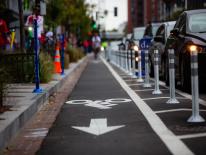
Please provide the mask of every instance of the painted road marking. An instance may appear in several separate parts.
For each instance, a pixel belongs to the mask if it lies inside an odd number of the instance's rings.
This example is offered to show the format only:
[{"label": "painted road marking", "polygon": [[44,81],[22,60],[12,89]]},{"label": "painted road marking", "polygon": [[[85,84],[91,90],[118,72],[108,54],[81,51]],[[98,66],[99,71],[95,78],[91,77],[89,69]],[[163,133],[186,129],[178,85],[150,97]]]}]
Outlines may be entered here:
[{"label": "painted road marking", "polygon": [[[169,99],[171,97],[156,97],[152,98],[147,98],[141,99],[144,101],[151,100],[164,99]],[[178,99],[186,99],[188,98],[182,97],[175,97]]]},{"label": "painted road marking", "polygon": [[114,70],[105,60],[101,58],[104,63],[110,71],[115,78],[135,103],[138,108],[139,108],[144,116],[147,120],[150,125],[155,132],[165,144],[172,154],[179,155],[194,155],[194,154],[180,139],[171,132],[161,120],[149,106],[132,90],[121,78]]},{"label": "painted road marking", "polygon": [[[154,89],[143,89],[141,90],[134,90],[135,92],[139,92],[150,91],[154,91]],[[167,89],[159,89],[162,90],[169,90]]]},{"label": "painted road marking", "polygon": [[88,133],[98,136],[112,131],[115,130],[119,129],[120,128],[125,127],[125,125],[113,126],[108,127],[107,124],[107,119],[105,118],[101,119],[91,119],[90,124],[90,126],[88,127],[84,127],[72,126],[72,128]]},{"label": "painted road marking", "polygon": [[[192,95],[190,95],[186,93],[176,89],[176,93],[185,97],[192,100]],[[206,106],[206,101],[203,100],[199,98],[199,103],[202,105]],[[165,86],[165,83],[161,81],[159,81],[159,84],[164,87],[169,89],[169,87]],[[154,81],[154,79],[150,79],[153,81]]]},{"label": "painted road marking", "polygon": [[68,104],[81,105],[81,104],[85,106],[92,107],[100,109],[111,109],[113,105],[114,106],[115,106],[119,104],[120,103],[124,103],[131,102],[131,99],[119,98],[114,98],[114,99],[98,100],[93,101],[91,100],[71,100],[66,102],[66,104]]},{"label": "painted road marking", "polygon": [[137,79],[128,79],[123,81],[127,82],[134,81],[136,82]]},{"label": "painted road marking", "polygon": [[[133,84],[128,84],[128,86],[140,86],[144,84],[142,83],[137,83]],[[137,82],[137,81],[136,80],[136,82]]]},{"label": "painted road marking", "polygon": [[[182,111],[192,111],[192,109],[184,108],[180,108],[178,109],[173,109],[167,110],[155,111],[156,114],[163,113],[171,112]],[[202,111],[206,111],[206,110],[199,110]]]},{"label": "painted road marking", "polygon": [[31,129],[29,134],[24,136],[24,137],[28,138],[32,138],[45,137],[47,135],[48,131],[48,129],[46,128],[40,128],[36,129]]},{"label": "painted road marking", "polygon": [[205,137],[206,135],[206,133],[200,133],[196,134],[190,134],[186,135],[176,136],[180,139],[188,139],[192,138]]}]

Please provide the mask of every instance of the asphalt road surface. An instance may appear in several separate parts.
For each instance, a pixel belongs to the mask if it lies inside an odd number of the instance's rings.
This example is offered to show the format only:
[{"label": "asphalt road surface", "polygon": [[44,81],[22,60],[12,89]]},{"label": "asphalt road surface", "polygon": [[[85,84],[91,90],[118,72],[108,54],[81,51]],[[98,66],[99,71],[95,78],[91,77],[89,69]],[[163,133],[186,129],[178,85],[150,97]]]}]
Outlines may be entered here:
[{"label": "asphalt road surface", "polygon": [[[187,120],[191,115],[191,100],[180,94],[176,94],[177,98],[181,104],[171,105],[165,103],[169,98],[169,90],[161,85],[160,88],[163,94],[159,95],[151,95],[154,87],[145,89],[142,84],[137,82],[136,79],[132,78],[116,67],[104,61],[97,61],[91,60],[72,93],[68,98],[68,100],[63,106],[56,120],[36,155],[148,155],[157,155],[178,154],[182,155],[199,154],[205,154],[206,150],[205,146],[206,142],[206,128],[205,123],[199,124],[188,124]],[[206,118],[205,106],[201,104],[201,115]]]}]

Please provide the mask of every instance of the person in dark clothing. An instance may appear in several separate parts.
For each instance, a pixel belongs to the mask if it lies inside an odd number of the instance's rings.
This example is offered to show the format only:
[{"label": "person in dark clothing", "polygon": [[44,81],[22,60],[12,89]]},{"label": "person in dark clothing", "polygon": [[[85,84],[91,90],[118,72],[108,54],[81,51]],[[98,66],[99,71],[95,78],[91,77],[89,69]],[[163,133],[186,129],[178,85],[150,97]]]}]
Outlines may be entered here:
[{"label": "person in dark clothing", "polygon": [[152,25],[150,20],[147,25],[145,30],[144,37],[153,37],[152,29]]}]

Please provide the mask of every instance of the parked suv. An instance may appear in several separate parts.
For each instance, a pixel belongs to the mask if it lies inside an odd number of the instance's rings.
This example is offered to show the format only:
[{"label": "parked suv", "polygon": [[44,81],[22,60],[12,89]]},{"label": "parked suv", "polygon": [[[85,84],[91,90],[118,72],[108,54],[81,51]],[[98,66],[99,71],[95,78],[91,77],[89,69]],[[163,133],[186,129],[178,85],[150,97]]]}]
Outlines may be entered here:
[{"label": "parked suv", "polygon": [[174,28],[175,22],[176,21],[171,21],[169,22],[165,22],[160,25],[156,31],[156,33],[152,42],[149,48],[149,58],[150,74],[152,76],[154,76],[154,50],[157,49],[158,49],[161,62],[160,65],[160,75],[163,79],[165,74],[164,72],[165,70],[165,57],[164,52],[166,41],[170,34],[170,31]]},{"label": "parked suv", "polygon": [[[198,53],[199,76],[200,82],[200,86],[202,86],[203,85],[206,78],[206,72],[204,67],[206,66],[206,9],[202,9],[200,10],[196,10],[186,11],[181,14],[176,22],[174,28],[171,32],[170,36],[168,37],[165,49],[165,53],[167,56],[167,53],[168,49],[173,48],[175,52],[175,59],[176,77],[176,81],[180,84],[183,89],[184,90],[189,91],[191,86],[190,63],[190,49],[191,45],[195,45],[197,49]],[[166,67],[166,82],[167,84],[169,80],[168,71],[168,67]],[[166,66],[168,66],[168,61],[166,61]]]}]

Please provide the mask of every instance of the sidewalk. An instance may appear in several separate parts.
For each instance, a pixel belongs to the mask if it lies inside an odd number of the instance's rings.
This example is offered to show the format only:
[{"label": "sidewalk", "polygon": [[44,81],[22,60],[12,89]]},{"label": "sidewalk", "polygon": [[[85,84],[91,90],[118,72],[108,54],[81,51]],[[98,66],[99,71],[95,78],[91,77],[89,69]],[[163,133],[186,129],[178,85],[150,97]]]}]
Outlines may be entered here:
[{"label": "sidewalk", "polygon": [[35,88],[35,84],[11,84],[9,88],[8,93],[6,100],[6,105],[12,105],[11,111],[4,112],[4,113],[0,115],[0,147],[1,149],[5,147],[9,142],[12,138],[14,138],[21,128],[25,125],[27,121],[31,119],[36,112],[45,104],[49,101],[54,94],[58,92],[58,91],[65,83],[73,73],[74,72],[79,68],[84,67],[84,65],[87,61],[87,58],[85,58],[79,61],[80,62],[70,64],[70,68],[66,70],[65,71],[65,75],[63,76],[56,74],[53,76],[53,80],[47,84],[40,84],[40,87],[44,88],[43,89],[43,93],[39,94],[32,93],[33,89]]}]

